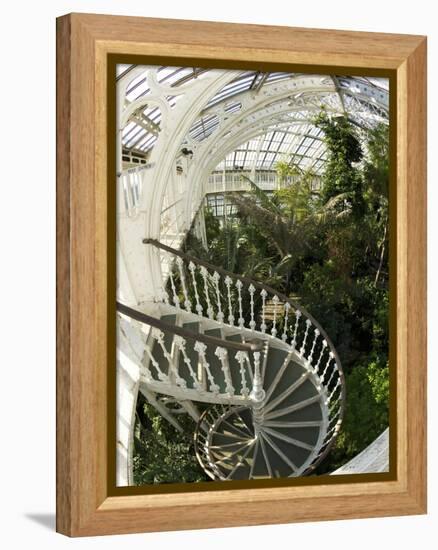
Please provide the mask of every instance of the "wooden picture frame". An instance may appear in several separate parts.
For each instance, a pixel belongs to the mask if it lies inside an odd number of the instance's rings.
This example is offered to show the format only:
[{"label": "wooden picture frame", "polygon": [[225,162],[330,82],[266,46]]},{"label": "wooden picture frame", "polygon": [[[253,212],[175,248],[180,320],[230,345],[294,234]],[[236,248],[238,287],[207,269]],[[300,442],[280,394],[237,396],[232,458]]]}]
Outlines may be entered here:
[{"label": "wooden picture frame", "polygon": [[[266,524],[426,513],[426,38],[421,36],[353,32],[80,14],[70,14],[57,19],[57,531],[70,536],[76,536]],[[394,476],[382,481],[363,479],[353,484],[343,478],[336,483],[315,483],[293,486],[171,493],[115,495],[110,486],[108,450],[109,387],[113,302],[108,293],[114,286],[115,271],[111,251],[115,223],[109,193],[107,108],[110,95],[107,84],[109,59],[115,55],[145,56],[185,62],[202,61],[216,67],[239,63],[246,67],[267,64],[324,70],[335,67],[341,74],[359,74],[361,70],[372,69],[394,79],[396,117],[393,142],[396,173],[394,196],[396,230],[393,234],[395,290],[393,311],[396,319],[392,358],[395,365],[393,435],[395,449]]]}]

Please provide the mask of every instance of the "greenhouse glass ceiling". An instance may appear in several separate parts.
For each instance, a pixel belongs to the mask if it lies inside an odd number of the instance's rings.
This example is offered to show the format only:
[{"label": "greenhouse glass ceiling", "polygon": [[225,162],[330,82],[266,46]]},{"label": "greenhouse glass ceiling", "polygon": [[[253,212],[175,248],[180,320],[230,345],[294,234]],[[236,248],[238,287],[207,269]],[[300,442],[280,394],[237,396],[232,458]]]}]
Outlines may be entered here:
[{"label": "greenhouse glass ceiling", "polygon": [[[215,134],[220,122],[218,110],[236,118],[246,116],[246,123],[242,125],[242,131],[232,137],[227,147],[227,135],[221,135],[223,155],[214,170],[273,170],[280,159],[320,174],[326,155],[322,131],[313,124],[314,117],[323,108],[333,116],[346,114],[361,132],[381,122],[387,123],[389,106],[387,79],[326,75],[318,75],[277,72],[266,73],[255,71],[232,71],[233,78],[205,102],[188,132],[187,145],[201,143]],[[155,143],[161,129],[161,112],[158,106],[146,106],[134,115],[122,131],[123,149],[148,155]],[[171,108],[179,101],[178,88],[194,80],[203,79],[216,69],[207,69],[188,67],[160,67],[157,73],[157,81],[169,90],[168,100]],[[151,93],[146,76],[147,66],[118,65],[118,79],[137,69],[141,70],[128,84],[125,101],[129,103]],[[259,112],[254,111],[254,101],[249,118],[245,107],[247,98],[261,97]],[[304,78],[306,82],[305,88],[297,87],[297,94],[293,91],[294,84]],[[283,87],[278,85],[286,82],[290,84],[286,96]],[[266,104],[265,95],[268,94],[270,103]]]}]

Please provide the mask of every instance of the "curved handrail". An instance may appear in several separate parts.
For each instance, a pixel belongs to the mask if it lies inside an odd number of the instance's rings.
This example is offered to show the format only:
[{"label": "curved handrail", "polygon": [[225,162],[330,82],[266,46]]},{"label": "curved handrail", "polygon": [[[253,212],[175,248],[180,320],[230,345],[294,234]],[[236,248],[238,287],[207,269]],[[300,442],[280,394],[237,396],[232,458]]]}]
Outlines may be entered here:
[{"label": "curved handrail", "polygon": [[236,351],[252,352],[261,351],[263,348],[263,342],[257,339],[247,343],[242,343],[221,339],[213,336],[205,335],[201,333],[195,333],[174,325],[172,325],[161,320],[141,312],[119,302],[116,302],[116,309],[121,313],[133,319],[156,328],[176,334],[182,337],[218,347],[230,349]]},{"label": "curved handrail", "polygon": [[[341,390],[339,416],[339,422],[342,422],[344,416],[346,397],[345,378],[339,356],[331,340],[323,328],[307,310],[293,300],[269,286],[251,279],[226,270],[222,268],[168,246],[155,239],[149,238],[145,238],[142,242],[163,250],[175,256],[179,256],[189,262],[191,261],[196,264],[223,275],[242,282],[269,293],[275,295],[284,302],[288,302],[294,309],[300,311],[319,331],[321,335],[326,341],[329,348],[332,353],[338,368]],[[313,471],[316,467],[326,457],[337,438],[338,431],[335,431],[322,453],[309,468],[307,472]]]},{"label": "curved handrail", "polygon": [[312,323],[319,331],[327,343],[334,355],[341,377],[341,381],[344,382],[344,375],[339,357],[334,346],[326,332],[311,314],[303,307],[290,298],[271,287],[247,277],[241,276],[235,273],[231,272],[190,255],[170,247],[155,239],[145,238],[142,244],[149,244],[166,251],[174,255],[203,266],[218,273],[231,278],[248,284],[252,284],[255,288],[263,289],[272,294],[277,296],[284,302],[288,302],[294,309],[302,312]]}]

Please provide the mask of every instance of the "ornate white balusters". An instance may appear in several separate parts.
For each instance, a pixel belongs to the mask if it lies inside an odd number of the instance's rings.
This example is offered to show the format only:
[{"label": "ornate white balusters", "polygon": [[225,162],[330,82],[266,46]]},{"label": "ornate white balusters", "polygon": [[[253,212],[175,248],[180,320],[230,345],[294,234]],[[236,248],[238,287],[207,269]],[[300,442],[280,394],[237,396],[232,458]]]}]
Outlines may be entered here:
[{"label": "ornate white balusters", "polygon": [[171,284],[172,294],[172,298],[175,305],[177,309],[180,309],[180,302],[176,289],[173,274],[172,265],[170,265],[169,268],[169,276]]},{"label": "ornate white balusters", "polygon": [[253,388],[251,392],[251,398],[255,401],[262,401],[265,396],[265,392],[263,389],[263,383],[261,373],[260,365],[260,361],[261,353],[257,351],[253,353],[254,359],[254,367],[253,384]]},{"label": "ornate white balusters", "polygon": [[327,341],[324,339],[322,343],[322,346],[320,354],[316,365],[314,369],[315,373],[318,374],[321,361],[325,351],[328,345]]},{"label": "ornate white balusters", "polygon": [[341,408],[339,407],[334,408],[336,409],[332,408],[331,411],[330,419],[329,421],[328,428],[330,428],[339,422],[336,420],[338,419],[341,411]]},{"label": "ornate white balusters", "polygon": [[219,285],[220,277],[219,272],[215,271],[212,276],[212,278],[214,282],[216,294],[218,312],[217,315],[217,320],[222,323],[223,323],[224,318],[224,314],[222,311],[221,301],[220,294],[220,290]]},{"label": "ornate white balusters", "polygon": [[202,316],[203,309],[199,299],[198,288],[197,290],[196,273],[196,266],[191,260],[188,267],[191,273],[193,284],[195,295],[196,304],[195,308],[198,314],[198,315]]},{"label": "ornate white balusters", "polygon": [[336,384],[334,388],[328,397],[327,401],[328,401],[329,404],[332,401],[333,397],[337,391],[340,386],[341,382],[341,381],[340,377],[339,377]]},{"label": "ornate white balusters", "polygon": [[334,358],[334,355],[332,351],[331,352],[330,350],[328,359],[327,361],[323,372],[321,378],[321,384],[324,384],[324,382],[329,366],[331,362]]},{"label": "ornate white balusters", "polygon": [[250,321],[249,325],[252,331],[253,330],[254,330],[256,326],[256,324],[254,316],[254,294],[256,289],[255,288],[253,284],[249,284],[251,285],[248,288],[248,289],[250,296]]},{"label": "ornate white balusters", "polygon": [[221,363],[221,367],[223,372],[226,386],[225,388],[227,393],[230,397],[234,395],[235,389],[232,384],[232,382],[229,364],[228,357],[228,353],[226,349],[221,347],[216,347],[215,354],[219,359]]},{"label": "ornate white balusters", "polygon": [[247,353],[243,351],[238,351],[235,356],[235,357],[239,364],[240,368],[241,381],[242,385],[241,390],[241,394],[246,398],[249,394],[249,389],[247,385],[245,369],[245,363],[249,361]]},{"label": "ornate white balusters", "polygon": [[[332,419],[331,419],[328,425],[327,430],[326,436],[325,436],[323,444],[321,448],[323,450],[325,445],[328,443],[339,430],[341,425],[341,421],[334,421],[335,419],[336,418]],[[329,397],[326,401],[326,405],[330,404],[329,403]],[[318,457],[321,453],[321,450],[319,454]]]},{"label": "ornate white balusters", "polygon": [[277,309],[278,307],[279,299],[277,295],[275,295],[272,299],[272,303],[274,304],[273,323],[272,330],[271,328],[271,333],[273,337],[276,337],[277,331],[276,325],[277,321]]},{"label": "ornate white balusters", "polygon": [[307,358],[307,363],[310,364],[312,363],[315,348],[317,340],[320,334],[320,331],[317,329],[315,329],[314,333],[314,337],[311,349],[308,357]]},{"label": "ornate white balusters", "polygon": [[195,389],[199,391],[203,391],[203,389],[192,366],[190,359],[187,354],[186,349],[186,340],[182,337],[178,335],[175,335],[173,340],[176,347],[181,353],[183,357],[183,360],[189,371],[190,375],[193,380],[193,384]]},{"label": "ornate white balusters", "polygon": [[265,399],[266,393],[263,387],[263,382],[261,372],[260,364],[261,352],[253,352],[254,362],[254,366],[253,385],[252,389],[250,393],[250,397],[253,402],[253,419],[254,419],[256,434],[260,424],[263,420],[263,400]]},{"label": "ornate white balusters", "polygon": [[[160,330],[156,328],[152,328],[152,335],[157,341],[162,350],[164,356],[168,362],[169,366],[169,373],[172,373],[174,378],[175,384],[183,388],[187,387],[186,386],[186,381],[179,376],[177,367],[172,357],[165,347],[164,340],[164,333]],[[167,379],[170,380],[170,378]]]},{"label": "ornate white balusters", "polygon": [[[165,382],[169,382],[169,378],[161,369],[158,362],[154,358],[150,349],[148,345],[146,345],[145,350],[152,364],[156,370],[159,380]],[[160,343],[160,339],[162,339],[164,335],[160,330],[156,328],[151,328],[151,336]]]},{"label": "ornate white balusters", "polygon": [[302,315],[300,310],[296,310],[295,313],[295,322],[293,335],[291,345],[294,350],[296,348],[297,340],[296,342],[297,332],[298,328],[299,320],[301,316]]},{"label": "ornate white balusters", "polygon": [[307,319],[306,322],[306,327],[302,345],[299,352],[300,357],[303,357],[305,352],[305,348],[309,330],[311,323],[310,319]]},{"label": "ornate white balusters", "polygon": [[329,379],[327,382],[326,387],[329,388],[332,381],[335,375],[338,371],[338,366],[336,362],[335,361],[334,367],[331,374]]},{"label": "ornate white balusters", "polygon": [[243,285],[243,284],[240,280],[236,280],[236,287],[238,291],[238,299],[239,315],[238,324],[241,329],[244,328],[244,323],[242,305],[242,297],[241,293]]},{"label": "ornate white balusters", "polygon": [[291,308],[291,306],[287,301],[284,305],[285,314],[284,318],[284,322],[282,338],[282,339],[285,343],[287,339],[288,323],[288,320],[289,312]]},{"label": "ornate white balusters", "polygon": [[208,284],[208,273],[207,269],[203,266],[201,266],[200,269],[201,274],[203,279],[204,287],[204,294],[206,299],[207,307],[207,314],[209,318],[210,319],[214,319],[214,312],[212,307],[211,304],[209,293]]},{"label": "ornate white balusters", "polygon": [[264,289],[262,289],[261,294],[260,292],[262,299],[262,320],[260,328],[262,333],[265,333],[266,331],[267,326],[265,322],[266,304],[267,291]]},{"label": "ornate white balusters", "polygon": [[185,277],[184,270],[184,263],[182,258],[178,256],[177,255],[176,262],[179,271],[181,283],[184,299],[184,305],[185,309],[189,312],[191,312],[191,302],[188,295]]},{"label": "ornate white balusters", "polygon": [[211,372],[209,363],[206,358],[205,353],[207,347],[204,343],[197,341],[195,343],[194,350],[199,354],[200,362],[202,366],[206,371],[208,380],[210,384],[209,389],[213,394],[217,395],[220,390],[219,386],[215,383],[214,378]]},{"label": "ornate white balusters", "polygon": [[234,317],[232,307],[231,289],[232,281],[231,277],[227,276],[226,277],[224,281],[227,288],[228,309],[229,313],[228,317],[228,321],[230,325],[234,325]]}]

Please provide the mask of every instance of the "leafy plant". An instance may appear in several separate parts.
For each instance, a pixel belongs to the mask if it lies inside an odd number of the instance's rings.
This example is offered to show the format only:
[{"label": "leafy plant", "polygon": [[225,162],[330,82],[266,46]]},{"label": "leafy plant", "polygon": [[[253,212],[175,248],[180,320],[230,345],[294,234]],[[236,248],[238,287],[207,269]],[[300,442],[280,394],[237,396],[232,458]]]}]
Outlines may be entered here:
[{"label": "leafy plant", "polygon": [[136,421],[134,431],[134,451],[133,462],[134,484],[139,485],[158,483],[173,483],[205,481],[207,478],[196,458],[193,445],[193,434],[196,423],[186,414],[178,414],[178,421],[183,429],[182,434],[177,430],[165,419],[139,394],[136,412]]},{"label": "leafy plant", "polygon": [[[388,424],[389,377],[388,372],[388,321],[389,299],[388,239],[389,235],[388,218],[389,146],[387,125],[379,125],[371,130],[360,130],[345,117],[331,117],[323,110],[313,121],[322,130],[327,151],[324,170],[317,186],[313,171],[304,171],[294,164],[292,159],[283,159],[276,164],[280,185],[271,193],[262,192],[249,178],[250,192],[228,194],[225,199],[237,207],[237,216],[228,218],[221,223],[208,209],[204,211],[208,244],[208,251],[193,234],[189,234],[183,246],[186,252],[230,271],[262,281],[297,300],[318,319],[331,338],[340,356],[346,377],[347,399],[344,423],[335,447],[317,471],[321,473],[331,471],[346,462],[375,439]],[[198,481],[206,479],[195,458],[192,445],[193,421],[184,415],[177,416],[184,426],[184,434],[180,434],[143,401],[139,401],[135,440],[136,453],[134,461],[135,479],[137,484],[178,481]]]},{"label": "leafy plant", "polygon": [[333,449],[327,459],[318,469],[318,473],[330,472],[346,463],[372,442],[388,426],[389,416],[388,406],[389,396],[389,370],[387,360],[377,357],[368,364],[356,366],[346,377],[346,382],[348,393],[348,412],[343,423],[341,431]]}]

